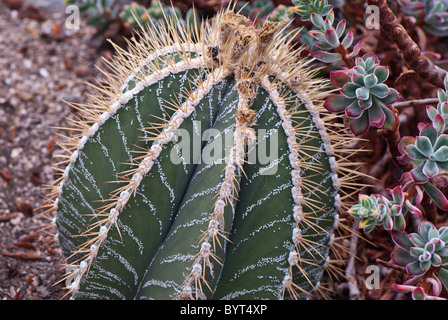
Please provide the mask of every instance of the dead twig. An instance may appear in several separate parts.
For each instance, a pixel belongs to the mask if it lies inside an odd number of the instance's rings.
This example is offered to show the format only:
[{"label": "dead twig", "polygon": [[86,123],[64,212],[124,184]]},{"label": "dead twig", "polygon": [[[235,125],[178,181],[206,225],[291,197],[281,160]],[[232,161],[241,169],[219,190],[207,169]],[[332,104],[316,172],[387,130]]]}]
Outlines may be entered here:
[{"label": "dead twig", "polygon": [[436,104],[439,102],[438,98],[428,98],[426,99],[412,100],[394,103],[393,106],[395,108],[413,107],[420,106],[424,106],[429,105]]},{"label": "dead twig", "polygon": [[443,79],[447,76],[447,72],[433,64],[431,60],[424,56],[417,44],[412,39],[406,31],[404,27],[399,23],[396,17],[388,5],[386,0],[367,0],[369,5],[373,5],[378,7],[380,12],[380,22],[381,28],[384,32],[397,46],[402,53],[402,57],[407,66],[413,70],[424,80],[438,87],[443,87]]}]

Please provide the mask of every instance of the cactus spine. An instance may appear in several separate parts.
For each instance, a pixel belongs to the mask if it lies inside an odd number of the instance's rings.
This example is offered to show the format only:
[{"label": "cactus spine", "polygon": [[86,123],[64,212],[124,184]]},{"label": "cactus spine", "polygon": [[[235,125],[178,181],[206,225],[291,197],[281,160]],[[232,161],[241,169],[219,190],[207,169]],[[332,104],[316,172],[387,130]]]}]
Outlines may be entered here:
[{"label": "cactus spine", "polygon": [[[333,244],[342,202],[348,195],[345,190],[356,187],[353,181],[355,175],[340,153],[353,138],[342,131],[333,115],[322,114],[321,102],[326,95],[327,82],[315,78],[316,73],[307,61],[299,60],[299,51],[291,49],[290,40],[281,32],[284,24],[266,21],[259,30],[244,17],[228,9],[218,14],[210,24],[181,27],[174,18],[166,20],[166,26],[150,26],[129,43],[129,53],[117,47],[118,57],[108,65],[114,72],[104,72],[109,84],[107,89],[98,87],[90,105],[78,106],[83,117],[73,121],[73,136],[62,141],[64,170],[55,182],[50,196],[54,201],[46,212],[53,221],[48,227],[57,229],[57,238],[66,253],[68,264],[74,269],[75,281],[68,289],[75,299],[253,299],[305,298],[317,290],[324,269],[329,267],[329,252]],[[213,129],[215,134],[181,149],[177,134],[181,131],[201,137],[206,129]],[[264,143],[279,155],[267,164],[250,155]],[[216,155],[207,162],[196,160],[206,152]],[[173,155],[178,156],[179,164],[173,164]]]}]

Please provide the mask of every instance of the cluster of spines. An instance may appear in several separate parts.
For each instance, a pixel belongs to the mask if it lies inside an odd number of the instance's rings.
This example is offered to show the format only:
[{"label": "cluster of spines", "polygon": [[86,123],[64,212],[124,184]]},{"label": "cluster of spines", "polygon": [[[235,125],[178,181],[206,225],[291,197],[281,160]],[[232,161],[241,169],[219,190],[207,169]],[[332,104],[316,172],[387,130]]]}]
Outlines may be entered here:
[{"label": "cluster of spines", "polygon": [[[111,90],[105,90],[97,87],[96,108],[89,107],[77,106],[87,117],[82,121],[74,121],[75,132],[87,132],[70,138],[60,146],[70,154],[66,168],[59,179],[55,181],[53,196],[56,200],[46,213],[57,209],[58,201],[57,196],[62,193],[62,187],[72,165],[75,161],[86,142],[109,117],[113,116],[120,107],[147,86],[159,80],[172,72],[178,72],[184,68],[210,67],[211,63],[206,60],[210,39],[216,40],[216,25],[213,30],[203,26],[201,35],[197,34],[199,42],[195,44],[184,34],[173,41],[165,36],[150,47],[150,40],[160,38],[152,32],[144,32],[142,39],[147,39],[141,43],[136,42],[132,44],[130,53],[120,51],[118,63],[108,64],[114,67],[116,77],[108,76]],[[124,174],[126,185],[116,190],[110,200],[110,204],[100,209],[98,216],[105,216],[84,234],[95,236],[83,245],[76,253],[85,252],[86,256],[74,263],[79,265],[78,276],[71,290],[75,290],[80,280],[87,272],[110,228],[116,224],[118,214],[136,190],[142,178],[148,171],[160,152],[162,145],[170,140],[172,131],[193,111],[194,105],[200,101],[200,93],[193,99],[189,99],[164,125],[160,135],[152,139],[157,142],[142,156],[137,168]],[[334,139],[327,132],[332,125],[326,125],[320,117],[318,109],[313,103],[324,96],[319,90],[324,86],[321,81],[303,81],[313,73],[303,66],[296,67],[296,60],[278,44],[269,48],[274,54],[273,61],[287,67],[279,73],[273,66],[265,68],[265,72],[271,71],[281,81],[288,84],[307,107],[322,137],[326,151],[330,155],[331,177],[335,189],[340,190],[341,184],[336,173],[339,168],[335,158],[334,141],[342,146],[346,140],[352,140],[350,136],[341,135],[337,124],[334,129],[338,130]],[[297,297],[295,289],[302,290],[293,283],[291,268],[302,263],[298,250],[302,242],[300,224],[308,220],[303,215],[302,205],[305,201],[302,193],[303,183],[300,172],[301,168],[297,152],[302,152],[296,142],[296,135],[301,133],[293,126],[292,120],[298,115],[289,112],[284,106],[284,99],[279,96],[266,74],[262,81],[262,86],[268,91],[282,121],[287,136],[291,154],[290,159],[293,169],[291,174],[293,183],[292,194],[295,202],[293,213],[297,225],[293,232],[292,237],[296,250],[291,251],[288,258],[291,269],[283,280],[284,292],[288,291],[293,297]],[[201,249],[195,258],[190,274],[185,281],[181,297],[193,297],[191,283],[202,292],[201,281],[205,281],[204,273],[206,265],[210,266],[210,256],[219,262],[212,252],[210,240],[215,243],[219,234],[225,238],[221,230],[224,221],[220,221],[220,211],[234,198],[236,169],[239,161],[235,158],[227,163],[225,178],[222,185],[220,195],[215,204],[209,226],[202,239]],[[157,56],[175,53],[184,61],[179,63],[166,59],[167,67],[160,70],[154,61]],[[228,66],[220,65],[212,74],[212,79],[218,80],[229,74]],[[347,169],[345,181],[352,181],[357,172]],[[128,86],[130,81],[140,80],[133,89],[123,92]],[[341,198],[338,194],[335,199],[336,208],[341,205]],[[248,102],[243,100],[239,109],[247,108]],[[236,152],[240,146],[233,151],[236,157],[241,159],[241,152]],[[172,22],[170,34],[177,34]],[[192,52],[198,54],[199,58],[192,58]],[[338,216],[335,217],[335,228],[338,223]],[[93,235],[93,230],[99,227],[99,231]],[[312,100],[305,92],[311,92]],[[304,87],[307,84],[315,88]],[[349,194],[342,198],[349,198]]]}]

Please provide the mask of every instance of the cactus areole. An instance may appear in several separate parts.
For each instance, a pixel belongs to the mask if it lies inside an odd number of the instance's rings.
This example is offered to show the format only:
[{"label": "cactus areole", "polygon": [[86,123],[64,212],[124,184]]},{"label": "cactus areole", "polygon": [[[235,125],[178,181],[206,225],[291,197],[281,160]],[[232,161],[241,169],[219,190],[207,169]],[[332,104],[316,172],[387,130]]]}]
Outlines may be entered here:
[{"label": "cactus areole", "polygon": [[346,195],[341,193],[341,185],[351,187],[350,172],[339,153],[353,137],[336,131],[343,129],[333,121],[337,116],[324,113],[322,101],[327,94],[327,82],[316,78],[309,60],[302,60],[283,31],[284,24],[267,21],[258,29],[244,17],[228,9],[218,14],[210,23],[183,27],[174,19],[167,19],[166,26],[149,26],[130,42],[128,52],[117,47],[118,55],[109,65],[113,72],[105,73],[110,86],[98,88],[89,105],[79,106],[82,117],[73,121],[73,136],[62,141],[65,168],[53,186],[50,224],[67,257],[67,281],[70,297],[77,299],[299,299],[308,298],[319,291],[323,271],[332,266],[329,256],[339,219],[338,210]]}]

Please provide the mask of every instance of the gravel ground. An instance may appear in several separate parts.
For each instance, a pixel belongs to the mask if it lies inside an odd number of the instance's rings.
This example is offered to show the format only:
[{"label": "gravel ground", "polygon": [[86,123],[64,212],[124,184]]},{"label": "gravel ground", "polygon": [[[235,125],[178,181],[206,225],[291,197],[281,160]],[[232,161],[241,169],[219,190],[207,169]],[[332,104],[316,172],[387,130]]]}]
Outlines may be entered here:
[{"label": "gravel ground", "polygon": [[55,244],[48,244],[46,234],[40,230],[45,221],[42,217],[37,216],[37,208],[44,204],[45,185],[51,183],[54,179],[52,167],[54,153],[59,150],[54,143],[56,130],[51,126],[63,126],[72,109],[60,99],[72,102],[85,102],[89,88],[84,82],[95,78],[98,73],[94,67],[99,62],[98,41],[93,38],[94,30],[82,24],[78,31],[64,30],[64,24],[67,16],[60,2],[55,0],[35,2],[31,5],[25,1],[19,8],[11,9],[11,0],[0,2],[0,266],[0,299],[48,300],[61,298],[63,294],[63,284],[54,285],[62,275],[60,248]]}]

